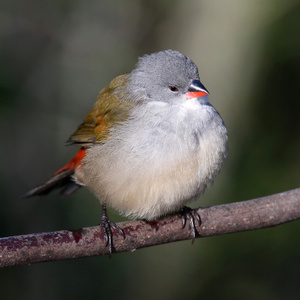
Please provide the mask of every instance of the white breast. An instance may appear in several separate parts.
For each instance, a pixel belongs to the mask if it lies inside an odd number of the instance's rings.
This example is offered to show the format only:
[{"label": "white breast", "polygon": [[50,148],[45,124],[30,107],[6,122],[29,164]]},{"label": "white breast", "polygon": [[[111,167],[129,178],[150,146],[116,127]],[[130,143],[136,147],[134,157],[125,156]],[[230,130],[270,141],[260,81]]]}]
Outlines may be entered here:
[{"label": "white breast", "polygon": [[219,171],[226,155],[227,131],[219,115],[212,106],[200,104],[196,99],[185,102],[180,106],[154,102],[139,107],[132,115],[129,121],[115,128],[111,132],[110,137],[105,144],[96,145],[89,149],[83,162],[83,170],[85,185],[101,200],[125,215],[137,218],[154,219],[160,216],[177,210],[195,196],[202,193],[208,185],[212,183],[216,175]]}]

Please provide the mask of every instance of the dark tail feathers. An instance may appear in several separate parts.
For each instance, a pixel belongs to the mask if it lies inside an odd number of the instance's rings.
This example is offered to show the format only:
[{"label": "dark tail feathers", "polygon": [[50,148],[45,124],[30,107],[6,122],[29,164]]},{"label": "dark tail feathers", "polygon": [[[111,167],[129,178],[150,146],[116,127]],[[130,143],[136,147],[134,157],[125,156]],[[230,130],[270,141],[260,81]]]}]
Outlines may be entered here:
[{"label": "dark tail feathers", "polygon": [[63,195],[69,195],[74,192],[81,187],[81,186],[76,183],[72,180],[72,176],[74,172],[74,171],[67,169],[55,175],[46,181],[40,184],[26,193],[23,197],[24,198],[28,198],[33,196],[44,195],[48,194],[48,193],[54,189],[58,188],[62,188],[61,193]]}]

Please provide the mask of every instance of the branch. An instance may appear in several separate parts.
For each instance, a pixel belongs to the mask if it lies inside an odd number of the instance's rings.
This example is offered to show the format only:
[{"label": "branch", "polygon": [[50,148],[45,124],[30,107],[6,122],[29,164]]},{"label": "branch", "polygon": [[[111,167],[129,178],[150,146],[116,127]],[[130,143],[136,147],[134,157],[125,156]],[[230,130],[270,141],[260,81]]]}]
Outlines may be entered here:
[{"label": "branch", "polygon": [[[195,225],[198,232],[198,237],[205,237],[249,230],[270,227],[291,221],[300,218],[300,188],[293,190],[257,199],[229,204],[197,209],[197,211],[201,217],[201,225]],[[102,232],[99,226],[94,227],[84,228],[76,230],[41,233],[8,237],[0,239],[0,267],[10,266],[68,259],[108,254],[108,250],[105,244],[105,240]],[[135,251],[136,249],[183,240],[187,240],[192,238],[191,233],[187,225],[183,230],[182,223],[180,215],[173,215],[162,218],[157,222],[134,221],[124,222],[118,224],[124,231],[126,235],[126,240],[116,231],[114,231],[114,252]]]}]

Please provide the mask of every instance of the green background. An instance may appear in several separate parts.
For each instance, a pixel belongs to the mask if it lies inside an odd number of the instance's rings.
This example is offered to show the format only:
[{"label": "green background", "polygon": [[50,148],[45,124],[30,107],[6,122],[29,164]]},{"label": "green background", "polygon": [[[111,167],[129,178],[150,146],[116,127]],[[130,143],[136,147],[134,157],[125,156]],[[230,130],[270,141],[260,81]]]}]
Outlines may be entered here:
[{"label": "green background", "polygon": [[[91,109],[99,91],[115,76],[131,70],[140,55],[169,48],[183,52],[198,65],[202,82],[209,89],[211,103],[219,110],[229,130],[229,157],[216,182],[194,206],[207,206],[251,199],[300,187],[300,99],[299,95],[300,77],[300,1],[258,0],[140,1],[58,1],[7,1],[1,0],[0,5],[0,153],[1,160],[0,177],[0,236],[7,236],[92,226],[98,224],[101,206],[87,190],[82,189],[72,196],[60,198],[57,192],[43,198],[21,199],[22,194],[65,164],[77,150],[73,147],[64,147],[65,141]],[[0,299],[256,299],[299,299],[300,237],[300,222],[293,222],[274,228],[197,240],[193,246],[187,241],[114,255],[110,261],[106,256],[0,269]],[[116,213],[110,212],[115,221],[123,220]]]}]

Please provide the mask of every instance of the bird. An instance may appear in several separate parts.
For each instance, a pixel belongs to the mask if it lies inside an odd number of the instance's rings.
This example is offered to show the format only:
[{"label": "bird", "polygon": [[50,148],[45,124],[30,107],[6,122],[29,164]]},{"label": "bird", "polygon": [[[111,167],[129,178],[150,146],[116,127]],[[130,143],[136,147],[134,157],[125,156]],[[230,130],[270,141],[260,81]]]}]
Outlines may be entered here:
[{"label": "bird", "polygon": [[142,219],[148,221],[157,220],[163,216],[178,212],[182,214],[184,228],[188,217],[194,239],[196,235],[195,222],[201,220],[199,215],[186,206],[204,193],[205,189],[213,183],[227,156],[227,147],[228,135],[226,127],[219,113],[210,103],[208,97],[209,92],[201,82],[196,64],[189,58],[178,51],[169,49],[141,56],[132,71],[116,77],[101,91],[93,108],[67,142],[80,148],[74,157],[51,177],[26,193],[25,198],[46,194],[56,188],[60,188],[62,194],[69,195],[81,187],[87,187],[101,203],[102,209],[100,223],[110,255],[113,250],[113,229],[117,230],[125,238],[123,230],[108,218],[107,206],[132,219]]}]

